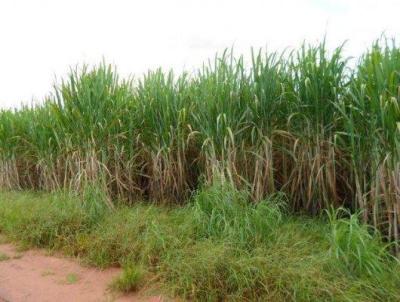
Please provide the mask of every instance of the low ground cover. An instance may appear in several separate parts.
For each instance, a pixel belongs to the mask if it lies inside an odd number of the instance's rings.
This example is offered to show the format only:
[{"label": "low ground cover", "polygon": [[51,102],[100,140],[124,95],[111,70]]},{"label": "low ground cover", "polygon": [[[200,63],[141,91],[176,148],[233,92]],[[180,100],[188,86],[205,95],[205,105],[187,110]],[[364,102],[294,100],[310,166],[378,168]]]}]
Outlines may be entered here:
[{"label": "low ground cover", "polygon": [[39,247],[59,251],[78,257],[85,263],[99,267],[122,266],[125,272],[109,286],[118,290],[135,290],[153,283],[160,284],[168,295],[202,301],[217,301],[226,300],[251,301],[398,301],[400,294],[400,272],[397,260],[393,258],[377,232],[360,223],[358,215],[341,210],[332,210],[318,217],[292,216],[287,209],[285,197],[281,195],[273,195],[257,203],[251,202],[248,192],[237,190],[228,185],[215,184],[197,191],[186,206],[165,206],[146,203],[136,203],[132,206],[116,203],[112,208],[104,196],[93,188],[89,188],[81,197],[70,193],[10,192],[0,192],[0,232],[10,240],[27,247]]}]

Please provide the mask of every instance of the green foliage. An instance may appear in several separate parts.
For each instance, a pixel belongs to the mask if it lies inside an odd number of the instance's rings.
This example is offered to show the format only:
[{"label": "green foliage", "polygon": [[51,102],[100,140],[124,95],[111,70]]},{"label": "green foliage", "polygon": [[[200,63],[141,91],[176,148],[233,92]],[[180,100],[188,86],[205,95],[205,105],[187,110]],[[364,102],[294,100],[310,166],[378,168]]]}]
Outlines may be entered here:
[{"label": "green foliage", "polygon": [[101,267],[121,265],[124,271],[110,286],[115,289],[125,291],[136,290],[155,279],[160,282],[165,293],[196,301],[218,301],[222,300],[245,301],[397,301],[400,294],[399,263],[387,254],[386,247],[377,235],[373,235],[354,218],[337,217],[337,212],[330,212],[329,224],[323,219],[293,217],[284,210],[281,197],[273,196],[257,204],[248,203],[249,193],[236,190],[230,185],[217,183],[198,192],[187,206],[170,208],[145,204],[137,204],[131,207],[119,205],[112,210],[107,210],[94,217],[91,208],[82,206],[81,197],[63,194],[21,193],[0,193],[0,232],[12,240],[32,246],[60,249],[67,253],[75,255],[87,263]]},{"label": "green foliage", "polygon": [[256,204],[249,203],[250,197],[246,191],[238,191],[229,184],[223,184],[217,183],[209,188],[202,190],[195,195],[193,204],[194,224],[199,226],[196,230],[196,235],[205,238],[229,238],[230,241],[240,246],[256,246],[262,243],[266,243],[269,237],[273,234],[273,230],[282,222],[283,216],[282,210],[286,207],[279,196],[260,201]]},{"label": "green foliage", "polygon": [[112,198],[131,203],[137,200],[184,203],[203,182],[209,185],[221,177],[237,189],[250,191],[251,201],[258,202],[277,192],[288,195],[288,209],[316,214],[329,207],[344,205],[353,210],[363,210],[362,220],[372,224],[395,242],[399,241],[398,221],[400,217],[396,185],[399,181],[399,125],[400,50],[395,42],[384,38],[374,43],[351,69],[342,53],[343,45],[329,51],[324,40],[315,45],[303,44],[299,49],[284,53],[252,51],[248,67],[246,57],[234,55],[233,50],[226,50],[191,74],[160,70],[150,71],[138,79],[120,79],[115,69],[104,62],[94,67],[72,68],[67,78],[55,84],[54,90],[40,106],[0,111],[0,187],[10,189],[43,189],[53,191],[67,189],[82,193],[88,184],[100,185],[110,207]]},{"label": "green foliage", "polygon": [[[35,193],[29,193],[17,194],[11,193],[6,195],[1,201],[0,226],[0,231],[10,234],[13,239],[17,239],[26,245],[31,245],[39,247],[56,248],[64,248],[69,252],[70,245],[74,244],[77,235],[88,230],[98,223],[104,213],[101,214],[95,213],[85,204],[93,200],[82,200],[66,193],[58,193],[51,195],[46,195]],[[18,202],[13,199],[17,198]]]},{"label": "green foliage", "polygon": [[388,251],[387,246],[383,245],[379,233],[366,225],[360,223],[358,214],[353,214],[342,208],[338,208],[340,209],[327,211],[331,230],[329,234],[329,238],[331,245],[331,253],[342,265],[352,273],[360,274],[365,273],[371,276],[375,276],[384,272],[388,268],[384,265],[391,256]]},{"label": "green foliage", "polygon": [[130,265],[123,268],[123,271],[120,276],[116,277],[109,286],[114,290],[125,292],[136,291],[140,286],[143,281],[144,276],[145,272],[143,268],[136,266]]},{"label": "green foliage", "polygon": [[[283,54],[252,50],[250,65],[246,66],[246,58],[227,50],[191,74],[157,70],[136,79],[119,79],[115,69],[104,62],[97,66],[72,69],[68,77],[60,82],[40,106],[0,111],[0,188],[75,192],[46,195],[37,193],[7,194],[0,203],[0,231],[29,245],[62,249],[69,253],[81,255],[89,263],[104,267],[109,265],[131,263],[139,264],[160,275],[176,292],[190,299],[219,300],[226,298],[256,300],[266,296],[278,300],[374,300],[391,299],[398,293],[395,272],[386,268],[394,262],[381,241],[392,242],[390,249],[400,256],[399,220],[400,146],[400,50],[395,42],[383,38],[374,43],[351,69],[342,53],[342,45],[329,52],[324,41],[316,45],[304,44],[297,50]],[[329,211],[329,225],[311,222],[306,229],[288,214],[293,211],[316,215],[324,210],[342,206],[349,210]],[[377,276],[387,284],[386,288],[374,289],[370,281]],[[317,250],[303,243],[308,240],[317,242]],[[167,208],[173,203],[185,205],[181,208]],[[149,202],[158,202],[165,207],[149,206]],[[322,237],[316,225],[329,235]],[[209,270],[202,268],[203,263],[210,263]],[[316,272],[321,267],[330,271]]]},{"label": "green foliage", "polygon": [[78,282],[79,278],[76,274],[72,273],[71,273],[67,275],[66,280],[67,284],[76,284],[74,283]]}]

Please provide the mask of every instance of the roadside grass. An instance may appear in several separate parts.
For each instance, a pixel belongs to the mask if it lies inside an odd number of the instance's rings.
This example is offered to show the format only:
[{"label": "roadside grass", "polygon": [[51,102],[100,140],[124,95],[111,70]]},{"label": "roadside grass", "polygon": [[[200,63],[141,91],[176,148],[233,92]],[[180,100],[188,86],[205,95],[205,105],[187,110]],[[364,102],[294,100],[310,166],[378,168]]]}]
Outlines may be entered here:
[{"label": "roadside grass", "polygon": [[249,202],[249,193],[235,190],[229,185],[216,184],[195,193],[187,205],[178,207],[139,203],[132,206],[120,205],[110,208],[105,200],[90,194],[79,196],[66,193],[0,192],[0,232],[11,240],[29,247],[39,247],[62,251],[67,254],[77,256],[88,264],[99,267],[121,266],[124,272],[109,285],[112,289],[122,291],[137,290],[148,284],[149,279],[162,286],[166,294],[197,301],[398,301],[400,294],[400,271],[398,263],[387,251],[378,234],[360,224],[357,217],[340,210],[332,210],[319,218],[293,216],[286,210],[284,196],[274,195],[258,203]]}]

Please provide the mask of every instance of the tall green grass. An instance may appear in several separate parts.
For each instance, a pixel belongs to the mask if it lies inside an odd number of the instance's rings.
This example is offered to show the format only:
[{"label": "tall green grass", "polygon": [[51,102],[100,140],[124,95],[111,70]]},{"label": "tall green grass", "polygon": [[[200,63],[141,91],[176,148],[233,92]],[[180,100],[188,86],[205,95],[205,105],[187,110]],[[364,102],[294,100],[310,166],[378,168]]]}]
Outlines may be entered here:
[{"label": "tall green grass", "polygon": [[390,240],[399,241],[399,143],[400,51],[395,42],[381,39],[361,56],[357,65],[351,69],[342,53],[342,45],[329,52],[324,41],[316,45],[303,45],[297,50],[283,54],[253,51],[248,66],[244,57],[236,56],[228,50],[206,63],[194,73],[176,75],[171,71],[154,70],[138,79],[119,79],[115,69],[103,63],[92,68],[86,67],[72,69],[68,77],[56,85],[54,90],[40,106],[0,111],[0,186],[4,188],[57,190],[64,188],[80,192],[90,183],[97,183],[108,194],[108,200],[119,199],[130,203],[140,199],[184,203],[202,183],[211,184],[216,180],[232,184],[236,189],[249,191],[253,201],[260,201],[272,194],[283,192],[289,197],[288,209],[315,214],[332,206],[343,206],[353,211],[362,210],[362,220],[372,224]]},{"label": "tall green grass", "polygon": [[355,216],[348,217],[332,210],[328,219],[290,216],[285,209],[285,202],[280,195],[271,197],[257,204],[250,203],[250,193],[237,190],[226,184],[215,184],[196,193],[188,204],[183,207],[170,207],[139,203],[129,207],[121,203],[110,209],[105,199],[98,198],[93,192],[93,188],[85,189],[87,193],[83,196],[60,193],[53,194],[35,193],[0,193],[0,233],[10,239],[29,247],[43,247],[77,256],[86,263],[100,267],[120,265],[125,271],[109,285],[114,289],[127,291],[155,285],[163,289],[164,294],[196,301],[397,301],[400,294],[399,264],[388,252],[378,236],[372,236]]}]

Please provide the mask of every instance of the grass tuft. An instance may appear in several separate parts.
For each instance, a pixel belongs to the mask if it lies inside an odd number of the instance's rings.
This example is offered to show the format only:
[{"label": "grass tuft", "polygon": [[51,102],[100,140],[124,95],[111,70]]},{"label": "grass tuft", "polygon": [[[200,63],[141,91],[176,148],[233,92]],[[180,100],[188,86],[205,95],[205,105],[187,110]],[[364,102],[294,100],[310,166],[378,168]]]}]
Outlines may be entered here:
[{"label": "grass tuft", "polygon": [[371,276],[379,275],[385,271],[387,260],[393,257],[389,252],[388,246],[383,244],[379,233],[371,227],[361,224],[359,218],[361,214],[352,214],[347,210],[341,208],[337,209],[332,209],[327,212],[329,220],[330,228],[329,238],[331,246],[330,253],[351,273],[360,274],[365,273]]},{"label": "grass tuft", "polygon": [[110,285],[110,288],[117,291],[125,292],[129,292],[138,290],[142,284],[145,276],[145,270],[138,266],[129,265],[124,267],[122,272],[119,276],[114,279]]},{"label": "grass tuft", "polygon": [[78,282],[79,278],[75,273],[71,273],[67,275],[66,278],[66,283],[69,284],[74,284]]},{"label": "grass tuft", "polygon": [[5,261],[10,259],[10,258],[7,254],[0,252],[0,261]]}]

